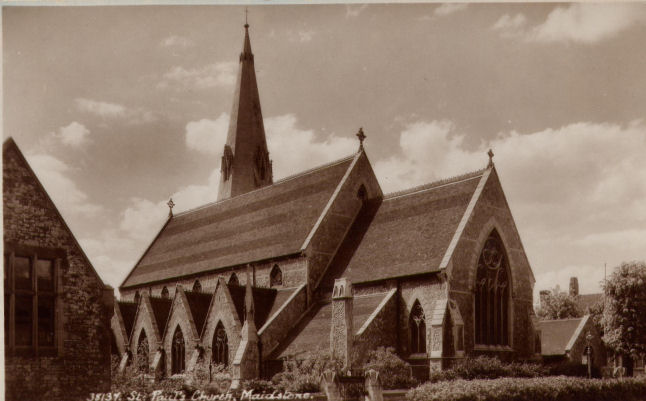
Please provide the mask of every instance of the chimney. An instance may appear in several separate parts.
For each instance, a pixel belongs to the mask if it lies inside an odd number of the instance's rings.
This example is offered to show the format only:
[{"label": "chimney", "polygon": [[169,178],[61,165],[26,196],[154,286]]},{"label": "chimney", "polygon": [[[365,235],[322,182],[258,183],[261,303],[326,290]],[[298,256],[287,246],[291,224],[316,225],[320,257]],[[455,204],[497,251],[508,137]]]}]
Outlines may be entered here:
[{"label": "chimney", "polygon": [[572,277],[570,278],[569,289],[569,295],[572,296],[578,296],[579,294],[579,288],[578,281],[577,277]]},{"label": "chimney", "polygon": [[351,355],[353,339],[353,321],[352,317],[353,309],[353,297],[352,284],[350,280],[346,278],[335,279],[332,297],[332,317],[330,337],[330,351],[333,357],[338,358],[343,361],[344,369],[351,369]]},{"label": "chimney", "polygon": [[547,302],[546,300],[549,295],[550,295],[550,291],[548,290],[542,290],[539,292],[539,296],[540,306],[543,307],[546,303]]}]

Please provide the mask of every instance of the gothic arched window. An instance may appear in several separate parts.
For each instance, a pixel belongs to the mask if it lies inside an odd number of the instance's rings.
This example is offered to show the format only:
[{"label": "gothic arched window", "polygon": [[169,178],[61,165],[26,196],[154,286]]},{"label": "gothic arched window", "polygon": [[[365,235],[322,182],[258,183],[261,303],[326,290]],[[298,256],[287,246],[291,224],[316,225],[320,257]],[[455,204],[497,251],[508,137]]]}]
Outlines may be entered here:
[{"label": "gothic arched window", "polygon": [[223,325],[221,321],[217,325],[215,331],[213,339],[212,350],[212,355],[213,363],[228,366],[229,353],[228,340],[226,332]]},{"label": "gothic arched window", "polygon": [[139,302],[140,296],[139,291],[136,291],[134,297],[134,302],[137,303]]},{"label": "gothic arched window", "polygon": [[165,286],[164,286],[161,292],[161,297],[166,299],[169,298],[169,291],[167,287]]},{"label": "gothic arched window", "polygon": [[149,364],[149,345],[145,331],[144,332],[143,328],[140,334],[136,351],[137,357],[136,362],[137,360],[137,370],[143,372],[147,372]]},{"label": "gothic arched window", "polygon": [[176,374],[183,373],[185,369],[185,343],[181,329],[178,325],[173,336],[171,348],[171,368],[172,374]]},{"label": "gothic arched window", "polygon": [[198,281],[200,280],[195,280],[194,285],[193,283],[192,291],[195,292],[200,292],[202,291],[202,287],[200,282]]},{"label": "gothic arched window", "polygon": [[271,271],[270,276],[270,287],[273,287],[278,286],[283,284],[282,272],[278,265],[274,265]]},{"label": "gothic arched window", "polygon": [[475,314],[475,343],[481,345],[509,345],[509,267],[503,244],[498,233],[494,230],[488,237],[482,250],[478,261],[475,288],[475,300],[474,304]]},{"label": "gothic arched window", "polygon": [[409,318],[409,326],[411,338],[411,353],[426,353],[426,328],[424,312],[418,300],[416,300],[411,310]]},{"label": "gothic arched window", "polygon": [[234,273],[232,273],[228,281],[229,284],[235,285],[239,285],[239,281],[237,275]]},{"label": "gothic arched window", "polygon": [[368,197],[366,189],[364,185],[361,185],[357,193],[357,197],[364,205],[367,201],[367,199]]}]

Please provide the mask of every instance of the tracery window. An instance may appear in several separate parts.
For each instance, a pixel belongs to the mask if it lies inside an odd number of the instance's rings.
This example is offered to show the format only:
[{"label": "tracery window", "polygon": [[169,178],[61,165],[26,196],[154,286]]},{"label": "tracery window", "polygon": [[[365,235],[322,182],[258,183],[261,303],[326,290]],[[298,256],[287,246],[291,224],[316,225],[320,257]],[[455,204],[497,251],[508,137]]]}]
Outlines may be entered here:
[{"label": "tracery window", "polygon": [[142,329],[138,342],[136,353],[137,353],[137,370],[141,372],[147,372],[149,365],[149,345],[145,331]]},{"label": "tracery window", "polygon": [[217,325],[213,339],[212,350],[212,355],[213,363],[228,366],[229,349],[228,342],[228,338],[221,320]]},{"label": "tracery window", "polygon": [[420,303],[417,299],[412,307],[409,319],[409,327],[411,338],[411,353],[426,353],[426,332],[425,315]]},{"label": "tracery window", "polygon": [[169,291],[167,287],[165,286],[164,286],[161,292],[161,297],[167,299],[169,298]]},{"label": "tracery window", "polygon": [[5,328],[5,346],[9,352],[13,352],[34,354],[55,352],[56,344],[57,304],[61,302],[59,273],[65,254],[64,250],[5,244],[4,274]]},{"label": "tracery window", "polygon": [[234,273],[232,273],[228,281],[228,284],[237,285],[239,285],[239,281],[237,275]]},{"label": "tracery window", "polygon": [[503,244],[498,233],[494,230],[487,239],[478,260],[475,290],[475,342],[479,345],[509,345],[509,267]]},{"label": "tracery window", "polygon": [[270,287],[280,286],[283,283],[282,272],[278,265],[274,265],[271,271],[270,276]]},{"label": "tracery window", "polygon": [[202,287],[200,281],[196,279],[193,285],[192,290],[194,292],[200,292],[202,291]]},{"label": "tracery window", "polygon": [[176,374],[183,373],[185,369],[185,344],[183,335],[180,327],[178,325],[173,336],[171,348],[171,368],[172,374]]}]

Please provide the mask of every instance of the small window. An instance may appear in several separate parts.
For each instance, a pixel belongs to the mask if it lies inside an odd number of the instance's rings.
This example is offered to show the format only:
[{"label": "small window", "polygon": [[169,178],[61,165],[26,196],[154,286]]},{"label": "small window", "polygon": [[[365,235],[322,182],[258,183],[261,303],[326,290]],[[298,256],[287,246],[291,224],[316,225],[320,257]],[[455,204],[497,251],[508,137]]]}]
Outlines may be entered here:
[{"label": "small window", "polygon": [[239,281],[237,275],[234,273],[232,273],[228,281],[229,284],[234,285],[239,285]]},{"label": "small window", "polygon": [[161,296],[162,298],[167,299],[169,298],[169,291],[167,287],[165,286],[164,286],[161,292]]},{"label": "small window", "polygon": [[274,265],[270,273],[270,287],[280,286],[284,283],[283,282],[282,272],[278,265]]},{"label": "small window", "polygon": [[184,372],[185,368],[185,344],[183,335],[180,327],[177,325],[173,338],[171,348],[171,368],[172,374],[179,374]]},{"label": "small window", "polygon": [[200,281],[196,279],[193,285],[192,291],[195,292],[200,292],[202,291],[202,287]]}]

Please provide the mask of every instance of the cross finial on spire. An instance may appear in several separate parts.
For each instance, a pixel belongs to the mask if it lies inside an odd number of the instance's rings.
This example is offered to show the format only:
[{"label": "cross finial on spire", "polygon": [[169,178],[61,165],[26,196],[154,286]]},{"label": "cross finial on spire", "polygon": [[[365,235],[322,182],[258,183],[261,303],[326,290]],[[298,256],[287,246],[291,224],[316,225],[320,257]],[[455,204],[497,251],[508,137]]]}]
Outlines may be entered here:
[{"label": "cross finial on spire", "polygon": [[172,217],[173,215],[173,214],[172,210],[175,205],[171,197],[167,203],[167,204],[169,208],[169,216]]},{"label": "cross finial on spire", "polygon": [[363,131],[362,127],[361,127],[356,135],[358,138],[360,142],[359,152],[363,150],[363,143],[366,138],[366,136]]},{"label": "cross finial on spire", "polygon": [[489,149],[489,152],[488,150],[487,154],[489,157],[489,162],[487,167],[489,168],[493,167],[494,163],[493,162],[493,158],[494,154],[492,150],[493,149]]}]

